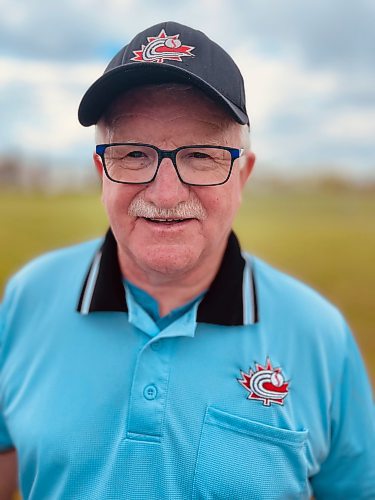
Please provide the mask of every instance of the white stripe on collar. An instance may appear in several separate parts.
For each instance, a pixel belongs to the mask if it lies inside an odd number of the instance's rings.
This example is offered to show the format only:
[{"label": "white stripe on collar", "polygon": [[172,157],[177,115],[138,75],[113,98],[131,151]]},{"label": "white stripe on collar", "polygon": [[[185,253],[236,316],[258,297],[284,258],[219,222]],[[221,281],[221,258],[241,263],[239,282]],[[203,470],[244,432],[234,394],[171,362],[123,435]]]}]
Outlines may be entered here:
[{"label": "white stripe on collar", "polygon": [[243,321],[244,325],[248,325],[253,324],[256,322],[255,302],[253,280],[253,275],[251,257],[243,251],[242,255],[245,261],[243,280]]},{"label": "white stripe on collar", "polygon": [[97,278],[102,254],[100,250],[95,256],[93,263],[88,276],[87,283],[85,289],[84,295],[82,300],[82,304],[80,310],[81,314],[88,314],[90,309],[91,303],[92,298]]}]

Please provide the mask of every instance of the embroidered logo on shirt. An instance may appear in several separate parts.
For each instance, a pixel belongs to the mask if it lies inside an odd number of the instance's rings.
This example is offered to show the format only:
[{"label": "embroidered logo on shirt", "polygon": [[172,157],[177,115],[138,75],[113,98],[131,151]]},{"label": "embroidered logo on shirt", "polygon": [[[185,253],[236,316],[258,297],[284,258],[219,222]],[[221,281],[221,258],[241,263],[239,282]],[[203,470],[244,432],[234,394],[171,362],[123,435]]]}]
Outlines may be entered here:
[{"label": "embroidered logo on shirt", "polygon": [[193,46],[183,45],[179,38],[180,34],[172,35],[168,36],[163,28],[157,37],[147,37],[148,42],[147,45],[142,45],[142,49],[133,51],[135,57],[131,58],[132,61],[154,62],[161,63],[165,60],[169,60],[182,62],[182,57],[195,57],[191,52],[195,47]]},{"label": "embroidered logo on shirt", "polygon": [[248,373],[240,371],[242,379],[237,379],[240,384],[249,392],[247,399],[253,399],[262,401],[264,406],[269,406],[273,403],[283,405],[284,403],[284,399],[287,395],[289,382],[285,381],[281,368],[273,368],[269,357],[267,357],[265,366],[255,363],[256,370],[254,371],[250,368]]}]

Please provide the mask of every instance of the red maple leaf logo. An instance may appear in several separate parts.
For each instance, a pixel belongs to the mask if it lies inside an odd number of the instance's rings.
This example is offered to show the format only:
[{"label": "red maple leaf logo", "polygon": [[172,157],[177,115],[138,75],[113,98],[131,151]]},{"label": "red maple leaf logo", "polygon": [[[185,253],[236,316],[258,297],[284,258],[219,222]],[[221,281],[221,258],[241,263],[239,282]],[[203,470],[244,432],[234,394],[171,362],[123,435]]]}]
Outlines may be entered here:
[{"label": "red maple leaf logo", "polygon": [[162,63],[166,60],[170,60],[182,62],[182,57],[195,57],[191,52],[195,47],[186,45],[183,45],[179,38],[179,34],[168,36],[163,28],[158,36],[152,37],[147,37],[148,45],[142,45],[142,49],[133,51],[135,57],[131,58],[132,61],[151,62],[155,62]]},{"label": "red maple leaf logo", "polygon": [[264,406],[269,406],[273,403],[283,405],[284,403],[284,398],[287,396],[289,383],[284,380],[281,368],[273,368],[269,357],[267,357],[266,364],[265,366],[255,363],[256,370],[249,369],[248,373],[240,371],[242,379],[237,379],[240,384],[249,392],[247,399],[254,399],[262,401]]}]

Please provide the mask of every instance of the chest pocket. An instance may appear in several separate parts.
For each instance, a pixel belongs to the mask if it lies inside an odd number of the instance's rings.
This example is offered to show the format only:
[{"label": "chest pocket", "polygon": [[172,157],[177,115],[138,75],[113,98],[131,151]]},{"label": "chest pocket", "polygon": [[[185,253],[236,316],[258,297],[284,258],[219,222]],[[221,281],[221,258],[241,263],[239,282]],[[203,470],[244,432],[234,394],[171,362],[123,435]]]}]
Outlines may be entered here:
[{"label": "chest pocket", "polygon": [[232,415],[209,406],[206,413],[201,437],[194,479],[192,500],[264,500],[308,499],[310,495],[307,474],[307,467],[304,450],[308,431],[292,431],[273,427]]}]

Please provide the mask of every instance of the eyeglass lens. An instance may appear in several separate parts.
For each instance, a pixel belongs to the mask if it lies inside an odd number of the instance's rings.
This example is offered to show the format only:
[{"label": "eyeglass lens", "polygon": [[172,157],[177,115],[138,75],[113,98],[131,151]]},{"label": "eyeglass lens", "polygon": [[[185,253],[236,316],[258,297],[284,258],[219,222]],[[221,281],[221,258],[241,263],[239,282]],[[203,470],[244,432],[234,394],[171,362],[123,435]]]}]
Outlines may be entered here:
[{"label": "eyeglass lens", "polygon": [[[148,146],[123,144],[125,145],[114,145],[108,146],[105,150],[104,157],[105,167],[110,178],[118,182],[133,183],[143,183],[148,182],[153,179],[158,166],[158,154],[156,150]],[[176,155],[176,163],[179,174],[182,180],[187,183],[201,185],[206,185],[222,183],[227,179],[231,166],[231,155],[229,151],[219,148],[187,147],[179,150]]]}]

